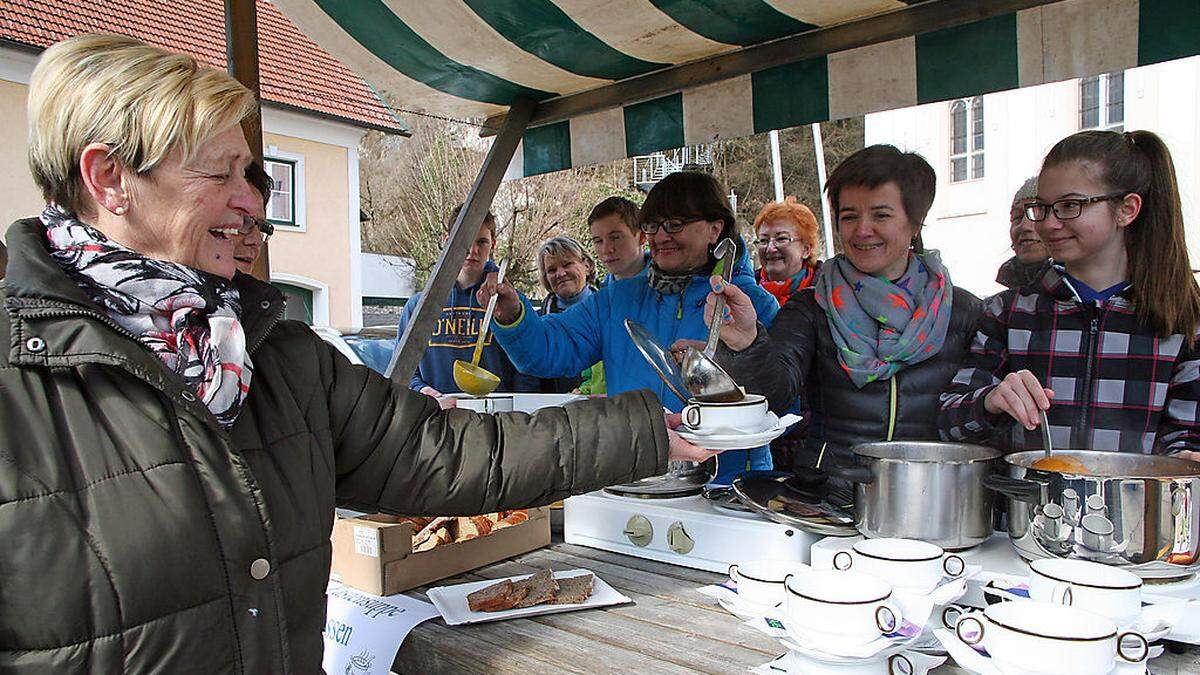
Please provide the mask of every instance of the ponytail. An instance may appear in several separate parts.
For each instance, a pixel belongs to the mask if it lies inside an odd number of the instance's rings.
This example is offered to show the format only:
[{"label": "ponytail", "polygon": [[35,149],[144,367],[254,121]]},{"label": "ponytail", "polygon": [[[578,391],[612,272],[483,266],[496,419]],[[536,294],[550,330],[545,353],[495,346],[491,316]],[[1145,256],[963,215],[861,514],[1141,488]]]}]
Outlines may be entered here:
[{"label": "ponytail", "polygon": [[1179,191],[1173,162],[1169,150],[1158,135],[1148,131],[1119,132],[1107,131],[1084,131],[1065,138],[1054,146],[1044,161],[1043,168],[1074,161],[1092,162],[1098,166],[1102,180],[1114,191],[1138,194],[1142,200],[1141,210],[1124,231],[1133,300],[1140,320],[1149,325],[1162,337],[1182,333],[1190,340],[1200,324],[1200,290],[1194,278],[1189,261]]}]

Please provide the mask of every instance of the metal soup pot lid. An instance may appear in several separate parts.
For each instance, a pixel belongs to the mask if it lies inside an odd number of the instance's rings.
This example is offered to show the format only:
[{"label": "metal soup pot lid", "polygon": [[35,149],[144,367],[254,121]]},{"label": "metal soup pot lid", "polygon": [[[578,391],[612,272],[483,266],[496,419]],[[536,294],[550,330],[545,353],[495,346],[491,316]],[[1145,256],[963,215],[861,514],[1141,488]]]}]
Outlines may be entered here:
[{"label": "metal soup pot lid", "polygon": [[858,535],[852,514],[847,511],[828,502],[819,492],[809,493],[794,481],[788,484],[789,475],[783,472],[751,471],[734,478],[731,488],[738,500],[752,511],[767,519],[821,536],[849,537]]},{"label": "metal soup pot lid", "polygon": [[1034,463],[1046,457],[1042,450],[1016,452],[1005,456],[1005,461],[1010,464],[1032,470],[1059,474],[1106,478],[1139,478],[1152,479],[1195,478],[1200,477],[1200,462],[1167,456],[1101,451],[1073,450],[1054,450],[1052,456],[1075,460],[1087,470],[1083,472],[1058,471],[1035,468]]},{"label": "metal soup pot lid", "polygon": [[885,441],[857,444],[850,449],[857,456],[877,459],[937,463],[963,463],[995,460],[1003,455],[1002,451],[987,446],[958,443],[923,441]]}]

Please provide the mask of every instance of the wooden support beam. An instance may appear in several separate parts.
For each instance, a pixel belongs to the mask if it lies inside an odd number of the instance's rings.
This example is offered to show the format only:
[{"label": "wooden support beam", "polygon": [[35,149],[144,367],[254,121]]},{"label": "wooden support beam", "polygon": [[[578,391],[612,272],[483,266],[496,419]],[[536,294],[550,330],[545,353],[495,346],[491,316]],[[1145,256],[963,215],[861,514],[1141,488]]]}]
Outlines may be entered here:
[{"label": "wooden support beam", "polygon": [[[785,37],[622,80],[608,85],[543,101],[539,104],[528,126],[540,126],[603,110],[634,103],[831,53],[912,36],[939,29],[957,26],[987,18],[1056,2],[1061,0],[929,0],[921,3],[873,16]],[[487,118],[481,132],[482,136],[492,136],[504,121],[504,113]]]},{"label": "wooden support beam", "polygon": [[[225,0],[226,54],[228,72],[252,92],[258,104],[258,113],[242,122],[243,132],[255,160],[261,163],[263,158],[263,135],[262,130],[257,23],[256,0]],[[268,242],[264,242],[254,266],[253,276],[268,282],[270,274]]]},{"label": "wooden support beam", "polygon": [[478,234],[488,210],[536,106],[532,99],[518,98],[513,104],[481,167],[464,205],[451,229],[447,243],[427,283],[389,364],[386,375],[395,382],[407,386],[418,366],[443,306],[471,246]]}]

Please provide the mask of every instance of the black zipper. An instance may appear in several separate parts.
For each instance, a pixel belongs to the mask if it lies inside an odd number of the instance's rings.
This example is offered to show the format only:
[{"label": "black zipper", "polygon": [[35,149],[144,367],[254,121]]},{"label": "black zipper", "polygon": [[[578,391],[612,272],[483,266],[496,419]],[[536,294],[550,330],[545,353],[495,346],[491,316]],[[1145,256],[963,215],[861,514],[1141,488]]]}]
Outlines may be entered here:
[{"label": "black zipper", "polygon": [[[64,317],[81,317],[90,318],[98,321],[118,334],[128,338],[138,345],[142,344],[134,334],[120,325],[108,316],[95,311],[79,308],[67,308],[35,308],[22,310],[22,316],[33,318]],[[276,312],[271,315],[268,325],[261,335],[252,346],[248,348],[247,353],[252,354],[260,347],[279,320],[280,313]],[[228,433],[217,420],[208,407],[200,403],[200,408],[208,413],[210,424],[215,430],[228,444],[230,440]],[[130,371],[134,376],[138,377],[153,387],[158,388],[157,384],[140,375],[136,372]],[[159,368],[176,377],[180,376],[167,369],[160,359],[156,359]]]},{"label": "black zipper", "polygon": [[58,317],[84,317],[94,319],[105,325],[124,337],[137,341],[136,336],[106,315],[86,309],[50,308],[21,309],[21,315],[33,318]]},{"label": "black zipper", "polygon": [[1096,306],[1088,306],[1087,312],[1091,315],[1086,341],[1085,354],[1085,368],[1082,392],[1083,396],[1080,401],[1080,411],[1073,434],[1071,447],[1088,447],[1088,440],[1086,434],[1088,426],[1088,417],[1092,404],[1094,384],[1094,363],[1098,338],[1099,317]]}]

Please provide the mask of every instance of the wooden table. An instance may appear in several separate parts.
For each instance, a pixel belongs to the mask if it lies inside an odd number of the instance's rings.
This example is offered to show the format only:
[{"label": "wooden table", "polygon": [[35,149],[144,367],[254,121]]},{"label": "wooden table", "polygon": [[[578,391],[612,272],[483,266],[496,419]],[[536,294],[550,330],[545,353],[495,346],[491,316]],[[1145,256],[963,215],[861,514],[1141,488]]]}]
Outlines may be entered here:
[{"label": "wooden table", "polygon": [[[780,643],[745,626],[695,589],[721,580],[721,575],[563,543],[560,532],[555,530],[552,546],[436,583],[442,585],[525,574],[547,567],[554,569],[588,568],[631,599],[634,604],[473,625],[448,626],[439,618],[424,623],[413,630],[398,653],[392,671],[404,675],[429,675],[437,673],[475,673],[529,675],[548,673],[742,673],[783,653]],[[1153,662],[1151,671],[1157,675],[1200,673],[1200,648],[1181,654],[1169,654]],[[966,673],[951,663],[934,670],[937,675]],[[424,588],[407,593],[425,600]]]}]

